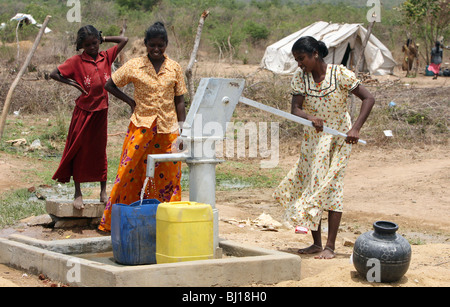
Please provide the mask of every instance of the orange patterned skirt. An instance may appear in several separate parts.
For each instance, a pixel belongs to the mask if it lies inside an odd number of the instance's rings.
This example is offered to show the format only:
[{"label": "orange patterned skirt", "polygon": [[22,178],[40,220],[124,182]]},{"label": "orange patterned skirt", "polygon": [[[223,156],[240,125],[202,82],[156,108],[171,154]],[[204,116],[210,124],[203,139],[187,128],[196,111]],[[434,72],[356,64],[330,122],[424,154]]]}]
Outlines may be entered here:
[{"label": "orange patterned skirt", "polygon": [[[162,154],[176,152],[175,143],[179,134],[157,134],[156,120],[151,128],[137,127],[131,122],[124,142],[121,159],[116,178],[100,224],[99,229],[103,231],[110,231],[111,225],[111,213],[112,205],[119,203],[129,205],[140,200],[141,192],[146,178],[147,158],[148,154]],[[157,199],[161,202],[166,202],[181,201],[181,162],[165,162],[156,164],[155,177],[149,181],[145,189],[144,199]]]}]

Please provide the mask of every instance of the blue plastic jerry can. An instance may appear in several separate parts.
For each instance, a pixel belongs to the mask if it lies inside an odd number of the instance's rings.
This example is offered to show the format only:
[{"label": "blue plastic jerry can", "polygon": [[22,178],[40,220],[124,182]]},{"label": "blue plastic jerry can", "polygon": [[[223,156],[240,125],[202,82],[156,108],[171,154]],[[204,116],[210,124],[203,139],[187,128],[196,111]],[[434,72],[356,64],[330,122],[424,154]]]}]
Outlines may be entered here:
[{"label": "blue plastic jerry can", "polygon": [[114,204],[112,208],[111,223],[111,236],[113,251],[113,255],[116,262],[126,265],[135,265],[156,264],[156,214],[158,206],[161,203],[155,199],[145,199],[142,203],[138,201],[130,205],[120,204]]}]

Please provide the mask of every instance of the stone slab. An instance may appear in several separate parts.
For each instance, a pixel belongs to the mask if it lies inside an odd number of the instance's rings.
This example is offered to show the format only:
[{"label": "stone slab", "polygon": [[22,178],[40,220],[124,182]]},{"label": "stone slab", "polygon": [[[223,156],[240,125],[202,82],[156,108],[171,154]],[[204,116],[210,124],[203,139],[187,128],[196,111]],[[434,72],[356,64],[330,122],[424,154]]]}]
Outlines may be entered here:
[{"label": "stone slab", "polygon": [[101,218],[103,214],[106,204],[98,201],[92,200],[84,200],[84,204],[85,208],[80,210],[73,207],[73,201],[65,200],[46,200],[46,209],[47,213],[57,217],[66,218]]},{"label": "stone slab", "polygon": [[51,225],[54,223],[52,218],[49,214],[46,214],[38,216],[33,216],[20,220],[20,222],[32,227],[35,226],[46,226]]}]

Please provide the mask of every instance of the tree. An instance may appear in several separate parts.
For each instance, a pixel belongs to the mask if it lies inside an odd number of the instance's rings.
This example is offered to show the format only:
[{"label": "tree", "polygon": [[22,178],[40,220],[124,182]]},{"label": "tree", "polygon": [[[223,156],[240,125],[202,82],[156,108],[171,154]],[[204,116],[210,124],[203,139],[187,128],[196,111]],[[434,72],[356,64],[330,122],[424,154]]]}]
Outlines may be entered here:
[{"label": "tree", "polygon": [[425,45],[426,55],[426,60],[429,65],[430,59],[429,52],[428,52],[438,39],[446,34],[449,30],[450,14],[449,9],[448,0],[407,0],[400,7],[404,15],[404,22],[413,32],[418,37],[422,40]]}]

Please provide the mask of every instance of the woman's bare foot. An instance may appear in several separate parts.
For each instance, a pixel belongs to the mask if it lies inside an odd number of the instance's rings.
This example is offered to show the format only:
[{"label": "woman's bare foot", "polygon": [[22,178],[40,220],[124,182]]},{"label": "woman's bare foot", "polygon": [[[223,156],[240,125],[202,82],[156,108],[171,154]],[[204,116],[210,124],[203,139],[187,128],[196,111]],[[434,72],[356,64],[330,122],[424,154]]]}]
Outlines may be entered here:
[{"label": "woman's bare foot", "polygon": [[107,202],[108,198],[108,196],[106,192],[106,182],[101,182],[101,187],[100,198],[100,202],[105,203]]},{"label": "woman's bare foot", "polygon": [[105,203],[107,202],[108,198],[106,191],[102,191],[100,194],[100,202]]},{"label": "woman's bare foot", "polygon": [[300,254],[315,254],[323,251],[321,246],[313,244],[309,247],[303,249],[299,249],[298,252]]},{"label": "woman's bare foot", "polygon": [[318,259],[331,259],[335,258],[335,254],[334,250],[328,247],[325,247],[322,252],[317,256],[313,258]]},{"label": "woman's bare foot", "polygon": [[84,209],[84,205],[82,196],[81,187],[80,183],[76,182],[75,183],[75,192],[73,205],[74,207],[75,208],[79,210]]},{"label": "woman's bare foot", "polygon": [[74,208],[78,209],[79,210],[84,209],[84,205],[82,195],[78,195],[80,196],[75,196],[75,198],[73,204]]}]

